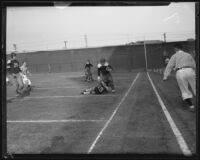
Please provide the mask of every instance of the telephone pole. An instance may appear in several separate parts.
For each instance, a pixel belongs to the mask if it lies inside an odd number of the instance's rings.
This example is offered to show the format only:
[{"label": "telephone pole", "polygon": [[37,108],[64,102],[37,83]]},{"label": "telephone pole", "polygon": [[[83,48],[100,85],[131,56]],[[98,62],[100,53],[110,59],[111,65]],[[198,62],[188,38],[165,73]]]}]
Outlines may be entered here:
[{"label": "telephone pole", "polygon": [[14,51],[17,52],[17,44],[13,44]]},{"label": "telephone pole", "polygon": [[88,47],[87,42],[87,35],[84,35],[85,43],[85,47],[87,48]]},{"label": "telephone pole", "polygon": [[166,33],[164,33],[163,35],[164,39],[165,44],[166,42]]},{"label": "telephone pole", "polygon": [[144,49],[145,59],[146,69],[146,73],[148,68],[147,59],[147,54],[146,51],[147,53],[146,48],[145,36],[144,39]]},{"label": "telephone pole", "polygon": [[67,44],[66,46],[67,41],[64,41],[65,45],[65,49],[67,49]]}]

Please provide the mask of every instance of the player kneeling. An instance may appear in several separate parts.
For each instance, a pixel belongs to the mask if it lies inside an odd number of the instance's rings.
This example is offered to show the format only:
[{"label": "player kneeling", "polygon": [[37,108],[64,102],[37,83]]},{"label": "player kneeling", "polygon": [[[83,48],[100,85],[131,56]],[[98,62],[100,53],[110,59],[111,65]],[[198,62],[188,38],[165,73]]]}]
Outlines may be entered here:
[{"label": "player kneeling", "polygon": [[84,95],[91,94],[105,94],[109,92],[110,90],[107,84],[108,83],[103,82],[105,81],[100,81],[97,86],[87,89],[86,89],[81,92],[81,94],[86,94]]}]

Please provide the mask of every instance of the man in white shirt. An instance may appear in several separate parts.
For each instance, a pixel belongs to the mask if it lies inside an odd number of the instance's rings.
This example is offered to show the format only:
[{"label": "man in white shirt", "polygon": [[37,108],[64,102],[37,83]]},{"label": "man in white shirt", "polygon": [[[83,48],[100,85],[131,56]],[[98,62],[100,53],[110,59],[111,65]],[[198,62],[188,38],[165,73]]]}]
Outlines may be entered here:
[{"label": "man in white shirt", "polygon": [[[176,53],[173,55],[172,56],[169,61],[164,72],[164,75],[163,80],[165,81],[170,74],[173,68],[176,70],[176,77],[182,96],[183,102],[188,106],[191,111],[194,111],[194,105],[193,105],[191,100],[193,97],[193,94],[195,95],[196,97],[196,76],[195,71],[196,65],[194,60],[191,54],[187,53],[182,50],[182,46],[179,44],[175,44],[174,47]],[[189,87],[189,84],[192,89],[193,92],[194,93],[192,94],[188,87]]]}]

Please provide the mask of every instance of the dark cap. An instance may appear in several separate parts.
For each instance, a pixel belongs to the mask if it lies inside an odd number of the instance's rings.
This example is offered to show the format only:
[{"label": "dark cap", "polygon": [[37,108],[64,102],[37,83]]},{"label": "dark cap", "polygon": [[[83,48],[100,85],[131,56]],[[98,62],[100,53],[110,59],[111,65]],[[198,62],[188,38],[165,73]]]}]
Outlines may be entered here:
[{"label": "dark cap", "polygon": [[175,43],[174,48],[181,49],[182,51],[183,47],[182,44],[176,44]]}]

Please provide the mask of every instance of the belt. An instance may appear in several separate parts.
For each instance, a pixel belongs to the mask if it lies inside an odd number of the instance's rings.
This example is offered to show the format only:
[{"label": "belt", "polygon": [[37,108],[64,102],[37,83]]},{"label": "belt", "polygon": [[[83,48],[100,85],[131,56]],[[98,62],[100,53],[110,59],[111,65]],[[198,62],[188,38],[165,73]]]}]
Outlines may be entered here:
[{"label": "belt", "polygon": [[184,68],[193,68],[189,66],[184,66],[186,67],[177,68],[176,71],[177,71]]}]

